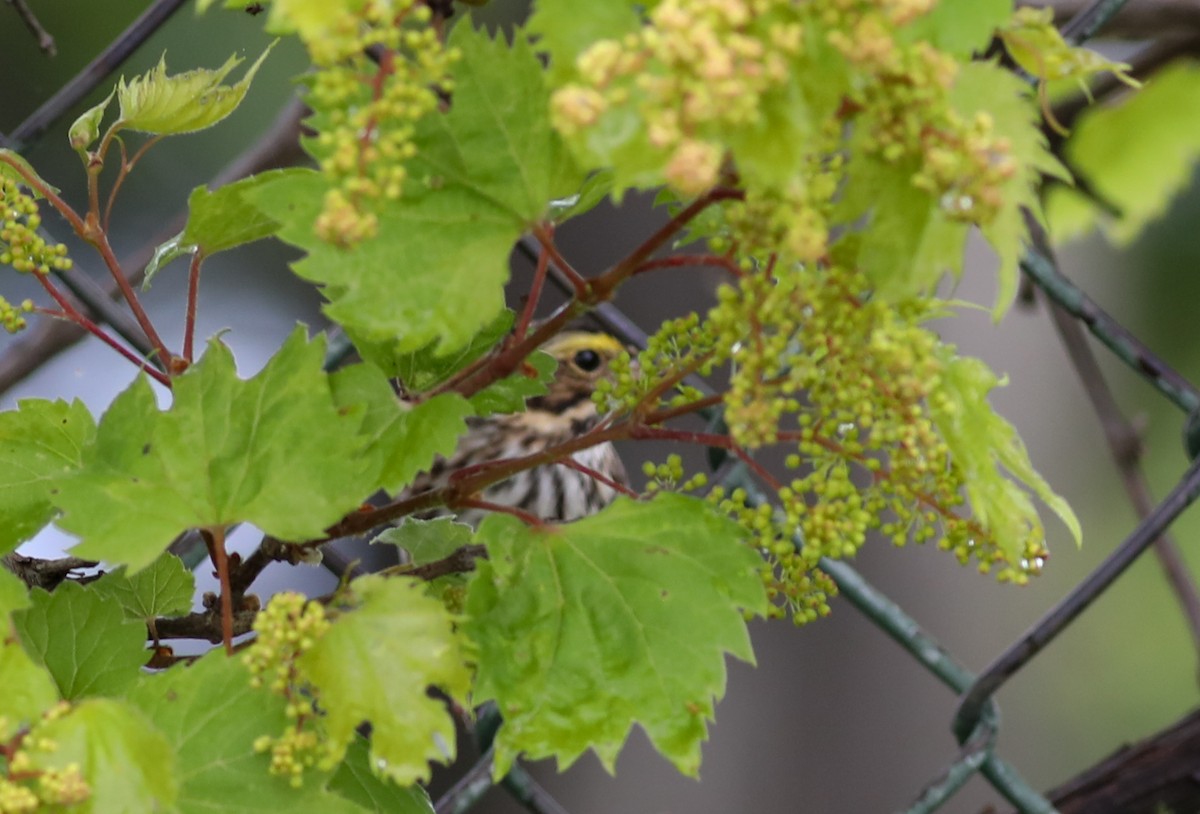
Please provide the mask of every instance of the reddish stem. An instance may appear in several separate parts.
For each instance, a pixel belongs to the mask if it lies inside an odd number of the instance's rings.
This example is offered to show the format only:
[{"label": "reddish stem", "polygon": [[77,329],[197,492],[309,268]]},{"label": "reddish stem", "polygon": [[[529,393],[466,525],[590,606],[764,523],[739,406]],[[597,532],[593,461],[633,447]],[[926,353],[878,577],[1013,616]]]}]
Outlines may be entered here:
[{"label": "reddish stem", "polygon": [[716,267],[724,269],[740,279],[744,273],[730,256],[717,255],[679,254],[664,258],[649,260],[641,264],[633,272],[633,276],[658,269],[671,268],[698,267]]},{"label": "reddish stem", "polygon": [[106,233],[98,229],[94,231],[90,230],[80,235],[95,247],[99,252],[117,285],[142,329],[164,365],[169,369],[172,355],[159,335],[122,269],[109,243]]},{"label": "reddish stem", "polygon": [[545,525],[544,521],[536,516],[517,507],[499,504],[473,498],[465,498],[454,502],[454,508],[473,508],[512,515],[518,518],[527,525],[540,527]]},{"label": "reddish stem", "polygon": [[111,213],[114,206],[116,197],[126,178],[149,149],[152,146],[162,139],[162,135],[156,135],[147,140],[138,150],[131,159],[127,159],[123,140],[119,140],[122,157],[121,166],[107,200],[103,220],[103,228],[107,233],[109,226]]},{"label": "reddish stem", "polygon": [[549,251],[544,243],[538,259],[534,275],[521,317],[515,328],[512,341],[519,342],[525,337],[528,328],[532,321],[536,308],[541,296],[549,265]]},{"label": "reddish stem", "polygon": [[233,617],[232,594],[229,563],[225,545],[225,530],[221,525],[206,530],[206,538],[209,543],[210,555],[216,567],[217,573],[221,588],[221,606],[222,634],[223,642],[227,655],[233,655]]},{"label": "reddish stem", "polygon": [[171,388],[171,382],[167,376],[150,365],[124,346],[71,304],[57,289],[45,274],[35,272],[33,276],[37,278],[43,287],[60,307],[61,313],[43,311],[49,315],[61,317],[73,322],[108,345],[147,374],[164,386]]},{"label": "reddish stem", "polygon": [[574,287],[576,296],[584,296],[588,287],[588,282],[560,253],[554,241],[554,231],[552,226],[541,222],[533,230],[533,234],[540,244],[544,252],[548,253],[550,258]]},{"label": "reddish stem", "polygon": [[200,250],[193,255],[189,268],[189,273],[184,336],[182,354],[190,365],[194,361],[194,341],[200,271],[204,256]]},{"label": "reddish stem", "polygon": [[559,462],[559,464],[580,472],[625,495],[636,499],[637,495],[633,490],[626,486],[617,482],[611,478],[595,469],[587,466],[581,463],[572,457],[568,457]]}]

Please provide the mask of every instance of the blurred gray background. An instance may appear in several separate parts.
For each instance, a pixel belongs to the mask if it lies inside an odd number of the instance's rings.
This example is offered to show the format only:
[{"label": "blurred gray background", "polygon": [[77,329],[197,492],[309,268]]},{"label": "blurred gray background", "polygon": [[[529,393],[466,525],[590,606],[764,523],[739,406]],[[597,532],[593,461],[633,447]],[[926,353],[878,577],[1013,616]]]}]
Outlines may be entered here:
[{"label": "blurred gray background", "polygon": [[[835,600],[833,617],[797,630],[787,623],[753,624],[757,667],[731,662],[727,696],[718,708],[699,782],[679,776],[635,731],[611,778],[590,755],[560,776],[548,762],[533,769],[568,810],[582,814],[606,812],[886,812],[905,806],[957,752],[948,724],[957,699],[849,605]],[[853,564],[975,671],[983,668],[1114,548],[1135,523],[1094,417],[1043,310],[1017,308],[998,326],[983,312],[968,311],[938,326],[946,338],[1010,378],[993,402],[1018,428],[1038,469],[1075,508],[1084,524],[1085,544],[1078,550],[1061,524],[1046,515],[1052,555],[1044,574],[1027,587],[1000,586],[931,547],[895,548],[875,539]],[[1056,785],[1130,740],[1148,736],[1197,706],[1197,657],[1155,560],[1147,555],[1055,643],[1000,693],[1003,721],[998,751],[1040,789]],[[1193,272],[1200,250],[1195,238],[1200,194],[1193,189],[1133,246],[1118,252],[1096,239],[1072,247],[1062,256],[1065,272],[1185,375],[1200,376],[1199,328],[1191,310],[1200,280]],[[119,255],[150,240],[188,196],[263,132],[292,93],[291,78],[306,64],[297,44],[285,40],[270,55],[241,110],[212,131],[167,140],[156,147],[129,180],[114,211],[113,240]],[[287,270],[287,252],[277,245],[258,245],[209,260],[202,285],[199,337],[223,331],[245,376],[257,371],[297,321],[323,328],[319,295]],[[0,6],[0,131],[9,132],[139,14],[147,3],[131,0],[88,3],[31,0],[30,5],[58,41],[59,56],[44,57],[8,5]],[[234,51],[253,58],[268,44],[259,19],[240,12],[212,12],[198,19],[187,6],[124,66],[128,77],[150,68],[165,50],[171,70],[218,66]],[[5,409],[24,397],[81,398],[99,413],[135,372],[103,346],[85,341],[0,397]],[[1141,381],[1106,358],[1102,360],[1124,410],[1145,420],[1149,475],[1157,496],[1165,494],[1186,466],[1180,442],[1181,417]],[[602,269],[650,232],[655,217],[644,200],[630,199],[621,210],[603,209],[560,230],[565,254],[587,273]],[[689,270],[640,278],[623,290],[618,304],[649,330],[666,318],[707,305],[717,276]],[[109,91],[107,84],[26,153],[29,161],[75,205],[84,206],[83,172],[65,137],[71,120]],[[148,307],[169,338],[180,335],[185,265],[168,266],[147,296]],[[985,246],[974,245],[957,296],[991,306],[995,261]],[[299,583],[318,590],[333,583],[323,571],[277,568],[267,572],[260,593]],[[978,779],[943,811],[976,812],[989,803],[1006,806]],[[1174,528],[1194,569],[1198,516],[1193,511]],[[0,293],[14,301],[39,293],[10,269],[0,280]],[[51,529],[25,551],[45,555],[70,542]],[[518,812],[502,792],[492,791],[479,812]],[[490,14],[521,13],[519,1],[494,0]],[[100,263],[85,251],[73,252],[80,266],[98,275]],[[635,471],[647,451],[626,449],[626,464]],[[65,238],[66,227],[47,215],[48,228]],[[20,342],[3,335],[0,353]],[[238,542],[245,549],[256,541],[249,531]]]}]

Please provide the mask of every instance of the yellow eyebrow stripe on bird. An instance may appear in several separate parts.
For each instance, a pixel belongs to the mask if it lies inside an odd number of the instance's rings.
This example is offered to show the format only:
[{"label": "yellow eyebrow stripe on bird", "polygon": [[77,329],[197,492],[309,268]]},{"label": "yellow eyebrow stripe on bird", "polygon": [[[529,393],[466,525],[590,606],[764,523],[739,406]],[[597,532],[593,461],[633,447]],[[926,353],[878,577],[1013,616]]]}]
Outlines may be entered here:
[{"label": "yellow eyebrow stripe on bird", "polygon": [[542,346],[543,350],[554,355],[567,355],[578,350],[590,349],[610,354],[614,356],[619,354],[625,349],[619,340],[608,334],[579,331],[568,331],[550,339]]}]

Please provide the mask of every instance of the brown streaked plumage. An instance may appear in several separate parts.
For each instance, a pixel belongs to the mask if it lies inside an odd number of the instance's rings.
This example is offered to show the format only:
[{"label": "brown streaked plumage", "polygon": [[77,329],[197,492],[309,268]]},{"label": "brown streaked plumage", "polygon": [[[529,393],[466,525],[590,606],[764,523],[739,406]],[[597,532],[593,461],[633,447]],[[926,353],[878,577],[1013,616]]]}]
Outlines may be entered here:
[{"label": "brown streaked plumage", "polygon": [[[545,395],[530,399],[524,412],[469,419],[469,430],[450,459],[440,459],[406,491],[412,495],[443,485],[454,471],[489,461],[524,457],[582,434],[596,425],[600,416],[591,397],[597,382],[609,375],[609,365],[624,349],[617,339],[605,334],[569,330],[551,339],[541,348],[556,359],[559,365]],[[617,492],[611,486],[585,473],[561,464],[551,464],[527,471],[486,488],[478,497],[488,503],[519,508],[543,520],[567,522],[592,514],[612,502]],[[611,442],[580,451],[571,456],[585,468],[597,471],[620,485],[627,482],[624,468]],[[486,512],[469,508],[459,513],[458,519],[476,526]]]}]

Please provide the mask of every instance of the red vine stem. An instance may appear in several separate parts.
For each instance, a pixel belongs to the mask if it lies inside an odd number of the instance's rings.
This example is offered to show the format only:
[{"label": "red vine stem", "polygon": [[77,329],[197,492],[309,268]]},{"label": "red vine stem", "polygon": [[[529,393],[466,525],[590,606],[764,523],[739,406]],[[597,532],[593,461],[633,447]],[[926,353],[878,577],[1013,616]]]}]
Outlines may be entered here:
[{"label": "red vine stem", "polygon": [[554,234],[553,227],[545,223],[540,223],[533,228],[532,233],[541,245],[544,252],[549,254],[550,258],[574,287],[576,296],[584,296],[588,286],[588,281],[563,257],[554,241]]},{"label": "red vine stem", "polygon": [[638,494],[628,487],[615,481],[594,468],[586,466],[572,457],[568,456],[562,460],[559,464],[582,473],[624,495],[635,498]]},{"label": "red vine stem", "polygon": [[221,604],[222,638],[227,655],[232,655],[233,651],[232,639],[233,635],[233,600],[231,587],[229,561],[225,547],[225,531],[223,526],[216,526],[206,530],[206,538],[209,544],[210,555],[216,567],[221,589],[220,600]]},{"label": "red vine stem", "polygon": [[504,505],[474,498],[465,498],[455,502],[455,507],[479,509],[512,515],[516,517],[529,526],[541,527],[545,525],[544,521],[532,514],[514,506]]},{"label": "red vine stem", "polygon": [[150,342],[160,356],[164,366],[169,366],[171,355],[162,341],[123,272],[103,230],[99,228],[97,212],[89,212],[86,221],[49,186],[19,163],[0,156],[0,160],[15,170],[29,187],[37,191],[65,218],[79,237],[89,243],[98,251]]},{"label": "red vine stem", "polygon": [[111,214],[118,193],[126,178],[140,160],[152,146],[164,138],[160,135],[155,135],[145,142],[134,155],[132,159],[126,160],[124,142],[119,140],[122,156],[121,166],[107,200],[103,220],[103,228],[107,232],[109,227]]},{"label": "red vine stem", "polygon": [[189,268],[188,287],[182,355],[190,365],[194,360],[194,341],[200,272],[201,267],[204,257],[202,252],[198,251],[193,255]]},{"label": "red vine stem", "polygon": [[548,247],[543,243],[538,259],[534,275],[521,317],[517,324],[513,333],[513,341],[518,342],[524,338],[533,318],[537,305],[540,300],[548,269],[550,253]]},{"label": "red vine stem", "polygon": [[744,276],[742,271],[731,257],[722,255],[714,255],[684,254],[659,259],[649,260],[641,264],[633,271],[634,275],[660,269],[694,267],[715,267],[724,269],[736,277],[740,278]]},{"label": "red vine stem", "polygon": [[60,307],[62,313],[44,312],[50,315],[70,320],[108,345],[156,381],[169,388],[171,387],[170,379],[164,374],[150,365],[124,346],[71,304],[57,289],[45,274],[34,272],[34,276]]}]

